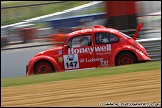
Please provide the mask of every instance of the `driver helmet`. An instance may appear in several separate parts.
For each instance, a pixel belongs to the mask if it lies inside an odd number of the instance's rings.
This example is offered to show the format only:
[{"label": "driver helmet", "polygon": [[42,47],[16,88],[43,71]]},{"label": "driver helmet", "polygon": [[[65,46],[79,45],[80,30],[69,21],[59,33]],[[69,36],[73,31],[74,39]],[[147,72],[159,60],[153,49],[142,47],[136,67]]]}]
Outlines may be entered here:
[{"label": "driver helmet", "polygon": [[88,46],[89,39],[86,37],[84,37],[79,40],[80,44],[80,46]]}]

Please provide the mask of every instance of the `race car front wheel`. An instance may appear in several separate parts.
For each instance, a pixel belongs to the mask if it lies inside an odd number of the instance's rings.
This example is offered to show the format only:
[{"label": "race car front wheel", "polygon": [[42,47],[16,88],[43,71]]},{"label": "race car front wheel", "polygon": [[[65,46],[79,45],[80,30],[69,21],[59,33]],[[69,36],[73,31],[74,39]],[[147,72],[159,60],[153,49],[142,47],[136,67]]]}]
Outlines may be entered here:
[{"label": "race car front wheel", "polygon": [[46,73],[50,73],[55,71],[53,66],[50,62],[46,61],[40,61],[36,63],[34,67],[34,74],[41,74]]},{"label": "race car front wheel", "polygon": [[130,64],[137,63],[137,59],[135,55],[130,52],[122,52],[118,54],[116,58],[115,63],[116,66]]}]

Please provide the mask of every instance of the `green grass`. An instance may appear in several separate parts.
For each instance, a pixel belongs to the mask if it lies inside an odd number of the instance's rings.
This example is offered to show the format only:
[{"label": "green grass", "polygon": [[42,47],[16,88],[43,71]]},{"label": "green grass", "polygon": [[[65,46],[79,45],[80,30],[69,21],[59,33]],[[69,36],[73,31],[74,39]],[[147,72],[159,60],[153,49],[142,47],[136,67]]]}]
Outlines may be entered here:
[{"label": "green grass", "polygon": [[[63,11],[64,10],[68,9],[85,4],[89,3],[90,2],[92,1],[69,1],[67,2],[60,3],[54,4],[43,5],[37,6],[32,6],[17,8],[5,9],[1,9],[1,26],[15,23],[32,18],[37,17],[44,15],[50,14]],[[21,1],[19,2],[11,2],[5,3],[1,2],[1,7],[16,6],[24,5],[29,4],[35,4],[47,2],[54,2],[52,1],[32,1],[24,2],[26,1],[22,2]],[[89,11],[90,10],[87,10],[88,12],[79,13],[80,15],[88,13],[92,13],[103,12],[103,8],[98,7],[100,8],[98,9],[93,9]]]},{"label": "green grass", "polygon": [[31,84],[38,83],[54,81],[66,80],[73,79],[89,77],[100,76],[107,75],[111,75],[132,72],[144,71],[157,69],[161,69],[161,61],[157,61],[155,62],[150,62],[135,64],[122,66],[118,66],[109,68],[99,68],[95,69],[83,70],[67,72],[54,73],[44,74],[35,75],[25,76],[13,78],[2,78],[1,81],[1,87],[16,86]]}]

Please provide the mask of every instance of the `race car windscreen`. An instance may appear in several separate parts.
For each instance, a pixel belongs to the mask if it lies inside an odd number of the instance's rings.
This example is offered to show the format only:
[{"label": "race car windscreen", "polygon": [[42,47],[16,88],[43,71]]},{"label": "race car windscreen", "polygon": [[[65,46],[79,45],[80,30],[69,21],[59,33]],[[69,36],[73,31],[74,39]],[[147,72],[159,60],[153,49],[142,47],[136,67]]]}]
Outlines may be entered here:
[{"label": "race car windscreen", "polygon": [[120,33],[124,36],[128,38],[132,38],[132,37],[125,34],[126,33],[118,32]]}]

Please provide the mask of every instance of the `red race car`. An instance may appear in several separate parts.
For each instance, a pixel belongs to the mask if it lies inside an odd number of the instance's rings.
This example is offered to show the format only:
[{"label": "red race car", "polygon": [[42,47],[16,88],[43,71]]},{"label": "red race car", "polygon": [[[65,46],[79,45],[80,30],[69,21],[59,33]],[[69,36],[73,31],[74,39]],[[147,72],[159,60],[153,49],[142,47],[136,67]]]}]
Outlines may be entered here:
[{"label": "red race car", "polygon": [[142,23],[137,26],[137,29],[133,37],[131,37],[115,29],[111,28],[107,28],[103,26],[99,25],[97,25],[92,28],[88,28],[76,31],[69,33],[63,45],[63,46],[55,48],[50,49],[39,53],[32,58],[31,59],[26,67],[26,69],[27,75],[38,74],[48,73],[53,72],[62,72],[70,70],[83,69],[88,68],[109,67],[123,65],[137,63],[143,61],[147,61],[151,60],[148,54],[143,46],[139,43],[136,40],[139,31],[141,30],[144,23]]}]

